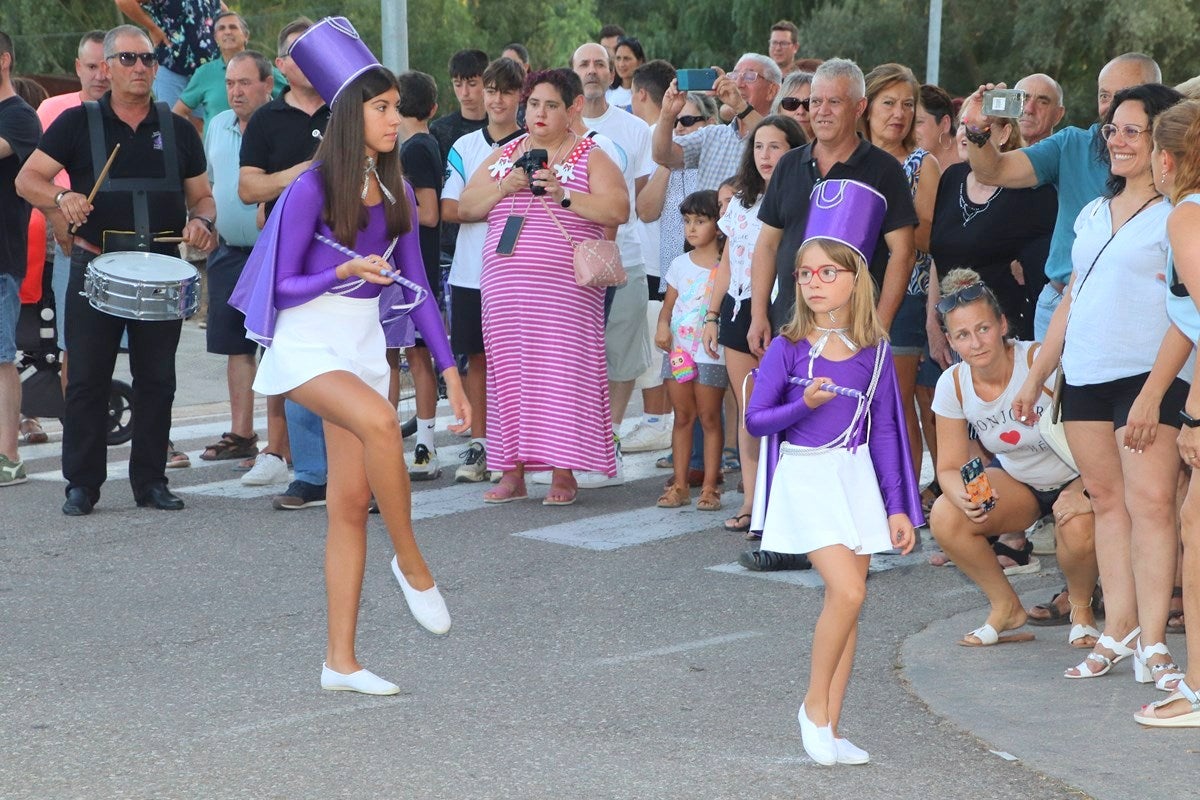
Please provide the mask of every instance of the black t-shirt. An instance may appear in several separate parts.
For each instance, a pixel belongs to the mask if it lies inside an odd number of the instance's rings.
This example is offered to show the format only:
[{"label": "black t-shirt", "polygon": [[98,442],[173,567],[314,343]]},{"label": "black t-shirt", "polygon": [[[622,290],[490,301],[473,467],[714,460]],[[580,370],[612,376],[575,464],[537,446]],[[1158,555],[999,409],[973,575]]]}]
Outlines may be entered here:
[{"label": "black t-shirt", "polygon": [[[418,133],[403,142],[400,150],[401,165],[405,176],[414,189],[434,189],[439,200],[443,184],[443,161],[439,154],[437,139],[428,133]],[[421,251],[426,273],[434,292],[438,293],[440,281],[440,225],[429,226],[421,225],[418,232]]]},{"label": "black t-shirt", "polygon": [[[328,122],[330,111],[328,106],[322,106],[311,116],[300,109],[288,104],[285,99],[290,88],[279,97],[262,106],[252,115],[243,133],[240,154],[240,167],[256,167],[269,174],[280,172],[312,158],[315,153]],[[265,213],[269,215],[274,206],[275,200],[266,202]]]},{"label": "black t-shirt", "polygon": [[937,194],[931,231],[931,253],[937,266],[938,276],[943,277],[952,269],[965,266],[975,270],[997,295],[1008,315],[1015,321],[1024,293],[1012,277],[1010,265],[1013,260],[1019,260],[1028,275],[1042,274],[1057,213],[1057,193],[1051,185],[1025,189],[999,189],[983,204],[972,203],[966,193],[966,181],[971,169],[968,163],[958,163],[947,168],[941,179]]},{"label": "black t-shirt", "polygon": [[795,301],[794,264],[796,253],[804,238],[812,189],[821,179],[852,179],[871,186],[882,194],[888,203],[880,235],[870,262],[870,272],[877,286],[882,285],[889,254],[883,234],[908,226],[917,226],[918,219],[904,172],[897,159],[861,138],[859,144],[847,161],[836,163],[825,176],[820,176],[812,151],[814,142],[785,153],[778,162],[763,197],[759,217],[765,224],[783,230],[776,260],[779,293],[769,309],[772,326],[777,329],[791,319]]},{"label": "black t-shirt", "polygon": [[[98,101],[104,129],[104,152],[108,155],[119,142],[121,148],[108,174],[108,180],[137,178],[158,179],[165,177],[164,139],[160,128],[157,107],[152,107],[135,131],[115,115],[111,107],[111,93],[107,93]],[[179,234],[186,223],[187,209],[183,181],[206,174],[206,161],[201,139],[191,122],[177,115],[168,113],[176,145],[176,158],[181,185],[178,191],[148,191],[149,222],[151,232],[169,231]],[[85,194],[90,191],[103,164],[94,166],[86,108],[79,106],[64,111],[46,131],[38,148],[66,168],[72,188]],[[129,191],[109,191],[101,189],[93,201],[94,209],[87,221],[77,232],[78,236],[94,245],[102,245],[102,231],[132,231],[134,223],[133,193]]]},{"label": "black t-shirt", "polygon": [[14,276],[19,283],[24,277],[27,263],[27,238],[31,208],[27,202],[16,193],[14,182],[20,168],[37,147],[41,129],[36,112],[18,95],[0,102],[0,139],[4,139],[14,152],[0,161],[0,273]]},{"label": "black t-shirt", "polygon": [[487,116],[478,120],[465,119],[458,110],[436,120],[430,124],[430,131],[437,140],[439,148],[441,161],[444,164],[454,143],[462,136],[487,126]]}]

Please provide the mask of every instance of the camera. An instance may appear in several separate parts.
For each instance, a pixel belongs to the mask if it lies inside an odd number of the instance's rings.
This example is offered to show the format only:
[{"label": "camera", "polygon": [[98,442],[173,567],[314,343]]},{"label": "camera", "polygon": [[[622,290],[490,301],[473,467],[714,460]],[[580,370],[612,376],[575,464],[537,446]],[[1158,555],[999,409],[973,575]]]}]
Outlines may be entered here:
[{"label": "camera", "polygon": [[533,176],[536,171],[544,168],[548,165],[549,157],[548,152],[544,149],[530,149],[514,163],[514,168],[521,168],[525,170],[531,182],[530,189],[531,193],[536,196],[544,195],[546,191],[545,186],[536,186],[532,184]]},{"label": "camera", "polygon": [[988,116],[1016,119],[1021,116],[1027,95],[1023,90],[997,89],[983,93],[983,113]]}]

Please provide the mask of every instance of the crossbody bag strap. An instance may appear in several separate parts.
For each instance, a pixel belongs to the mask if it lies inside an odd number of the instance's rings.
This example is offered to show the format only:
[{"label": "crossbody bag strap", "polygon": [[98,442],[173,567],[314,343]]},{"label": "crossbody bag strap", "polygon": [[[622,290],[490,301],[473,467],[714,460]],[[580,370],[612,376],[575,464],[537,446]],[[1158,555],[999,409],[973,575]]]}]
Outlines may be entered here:
[{"label": "crossbody bag strap", "polygon": [[567,241],[573,248],[578,247],[576,242],[558,220],[546,199],[544,194],[540,198],[551,220],[559,230]]}]

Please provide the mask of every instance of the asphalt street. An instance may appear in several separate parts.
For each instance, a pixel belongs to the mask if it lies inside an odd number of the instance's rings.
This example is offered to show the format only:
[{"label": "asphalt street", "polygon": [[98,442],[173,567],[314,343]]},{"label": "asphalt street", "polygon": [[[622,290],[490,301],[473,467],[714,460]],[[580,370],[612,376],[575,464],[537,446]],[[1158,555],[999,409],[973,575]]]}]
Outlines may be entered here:
[{"label": "asphalt street", "polygon": [[[955,639],[984,621],[983,598],[956,569],[928,566],[929,546],[910,557],[880,557],[874,566],[842,732],[872,754],[867,766],[822,768],[804,756],[795,717],[807,680],[808,641],[821,604],[820,580],[812,573],[748,573],[735,563],[746,542],[720,529],[724,514],[653,509],[664,476],[648,453],[627,457],[629,484],[583,493],[574,507],[548,509],[533,501],[485,507],[480,485],[455,485],[451,475],[463,440],[441,433],[442,479],[413,487],[418,538],[454,617],[450,635],[434,637],[413,623],[387,564],[392,554],[380,519],[372,516],[358,642],[361,663],[403,688],[390,699],[320,691],[318,680],[324,651],[323,510],[274,511],[268,497],[283,487],[242,487],[229,462],[201,463],[197,454],[227,427],[223,361],[203,352],[203,331],[188,322],[181,346],[174,440],[192,454],[193,468],[170,471],[171,485],[188,503],[182,513],[136,509],[125,476],[128,446],[110,449],[110,480],[93,515],[64,518],[58,425],[47,422],[51,443],[22,448],[33,481],[0,491],[0,799],[57,798],[753,798],[1130,798],[1195,796],[1196,733],[1142,730],[1131,712],[1159,693],[1133,682],[1128,662],[1100,680],[1066,681],[1060,674],[1085,654],[1066,646],[1066,628],[1037,628],[1034,643],[979,649],[958,648]],[[1043,572],[1014,579],[1028,603],[1044,601],[1063,583],[1050,556],[1042,556]],[[1183,637],[1168,642],[1182,660]]]}]

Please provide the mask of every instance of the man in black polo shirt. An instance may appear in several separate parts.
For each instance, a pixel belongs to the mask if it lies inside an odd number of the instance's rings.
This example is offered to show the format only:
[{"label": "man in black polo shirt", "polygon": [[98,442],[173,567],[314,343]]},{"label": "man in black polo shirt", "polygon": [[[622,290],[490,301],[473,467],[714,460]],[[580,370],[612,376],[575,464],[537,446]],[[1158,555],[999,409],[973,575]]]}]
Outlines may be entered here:
[{"label": "man in black polo shirt", "polygon": [[[244,132],[240,154],[239,195],[243,203],[264,203],[264,217],[270,214],[278,197],[292,181],[311,166],[311,161],[329,119],[329,109],[290,55],[291,44],[313,25],[309,19],[301,17],[283,27],[279,35],[276,65],[288,80],[289,86],[280,97],[259,108],[250,119]],[[267,429],[269,451],[260,454],[251,469],[241,480],[248,485],[265,485],[287,480],[286,462],[291,460],[295,467],[294,478],[284,493],[273,498],[272,503],[277,510],[298,509],[325,504],[326,464],[321,419],[303,407],[278,395],[267,399]]]},{"label": "man in black polo shirt", "polygon": [[[757,241],[752,267],[752,320],[748,338],[752,352],[761,356],[774,333],[792,317],[796,297],[794,257],[804,238],[811,192],[815,184],[824,179],[854,179],[877,189],[888,202],[881,235],[870,261],[870,272],[879,291],[877,307],[884,329],[888,329],[902,301],[915,260],[914,230],[918,221],[905,175],[896,159],[858,136],[858,121],[866,107],[864,80],[861,70],[850,60],[834,59],[824,62],[815,73],[809,105],[816,141],[785,154],[778,162],[764,196],[758,218],[764,223]],[[777,279],[779,293],[773,302],[769,299]]]},{"label": "man in black polo shirt", "polygon": [[[866,107],[864,75],[855,63],[842,59],[831,59],[816,69],[809,106],[816,141],[785,154],[778,162],[763,198],[758,218],[763,222],[752,261],[752,320],[747,341],[754,354],[761,356],[774,333],[792,317],[796,301],[795,256],[804,238],[812,188],[825,179],[854,179],[877,189],[887,201],[887,212],[868,268],[879,292],[877,307],[884,329],[889,329],[904,295],[915,261],[914,229],[918,222],[905,174],[896,159],[858,136],[858,122]],[[760,550],[741,553],[738,563],[751,570],[809,569],[808,557]],[[773,303],[770,298],[776,282],[779,290]]]},{"label": "man in black polo shirt", "polygon": [[[72,343],[72,366],[68,378],[63,439],[63,470],[68,482],[63,513],[74,517],[90,513],[106,477],[106,445],[110,385],[122,334],[128,332],[135,420],[129,474],[136,504],[166,510],[181,510],[184,502],[167,489],[165,465],[175,387],[175,354],[183,321],[130,321],[92,308],[82,294],[86,266],[104,247],[109,251],[138,249],[168,251],[152,242],[152,236],[179,236],[190,245],[206,251],[214,246],[215,205],[208,181],[202,144],[193,125],[151,100],[151,86],[158,66],[148,36],[135,26],[122,25],[105,34],[104,53],[112,81],[112,90],[97,103],[67,110],[50,127],[16,180],[19,193],[38,208],[60,210],[69,224],[79,226],[73,241],[66,310],[67,339]],[[93,187],[107,157],[119,142],[121,149],[92,205],[84,193]],[[64,191],[51,181],[64,168],[77,191]]]}]

